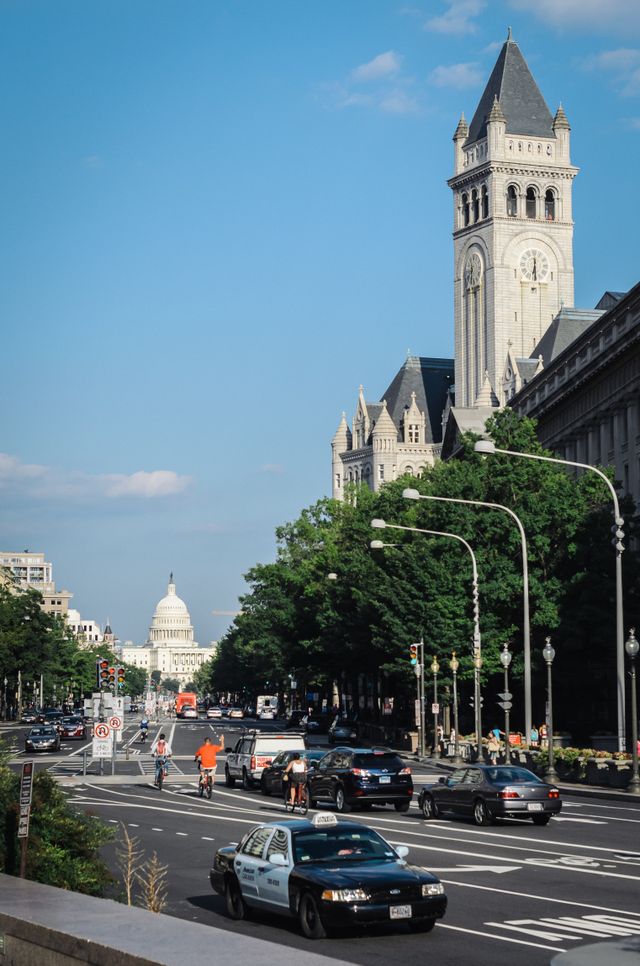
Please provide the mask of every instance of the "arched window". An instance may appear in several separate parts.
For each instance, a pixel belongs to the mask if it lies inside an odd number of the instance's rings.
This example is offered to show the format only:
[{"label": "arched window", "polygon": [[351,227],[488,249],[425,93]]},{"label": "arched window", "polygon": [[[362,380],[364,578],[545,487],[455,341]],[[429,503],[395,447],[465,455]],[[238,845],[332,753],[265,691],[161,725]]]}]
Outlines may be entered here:
[{"label": "arched window", "polygon": [[406,466],[404,470],[404,475],[414,476],[413,475],[413,468],[410,466]]},{"label": "arched window", "polygon": [[484,219],[488,218],[489,214],[489,206],[488,191],[486,185],[483,184],[481,194],[481,202],[482,218]]},{"label": "arched window", "polygon": [[511,184],[507,190],[507,215],[511,217],[516,217],[518,213],[518,199],[516,187]]},{"label": "arched window", "polygon": [[476,189],[473,189],[471,197],[472,199],[471,205],[472,209],[472,218],[474,224],[479,220],[479,206],[478,193]]},{"label": "arched window", "polygon": [[556,221],[556,213],[555,194],[553,189],[547,189],[545,196],[545,220],[550,221]]},{"label": "arched window", "polygon": [[463,192],[462,199],[462,219],[463,227],[469,226],[469,217],[470,213],[469,206],[469,199],[467,194]]},{"label": "arched window", "polygon": [[526,217],[532,219],[537,217],[537,195],[535,189],[531,186],[527,188],[526,195]]}]

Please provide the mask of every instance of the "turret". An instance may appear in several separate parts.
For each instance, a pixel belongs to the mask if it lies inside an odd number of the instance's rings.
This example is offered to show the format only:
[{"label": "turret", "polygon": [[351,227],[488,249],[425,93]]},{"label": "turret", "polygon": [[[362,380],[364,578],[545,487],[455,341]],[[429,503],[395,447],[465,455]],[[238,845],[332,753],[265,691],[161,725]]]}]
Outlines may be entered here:
[{"label": "turret", "polygon": [[488,158],[493,160],[504,158],[506,127],[507,120],[496,94],[491,109],[486,120]]},{"label": "turret", "polygon": [[468,124],[463,112],[453,136],[454,148],[454,169],[456,175],[464,168],[464,155],[463,146],[468,136],[469,130]]},{"label": "turret", "polygon": [[372,432],[373,466],[373,487],[376,491],[383,483],[393,479],[395,474],[398,431],[387,410],[387,402],[383,399],[382,408]]},{"label": "turret", "polygon": [[557,140],[557,159],[570,164],[570,124],[561,103],[553,120],[553,130]]},{"label": "turret", "polygon": [[341,457],[342,453],[352,448],[352,435],[347,423],[346,417],[346,413],[343,412],[339,425],[332,441],[332,495],[334,499],[342,500],[344,489],[344,476],[343,465]]}]

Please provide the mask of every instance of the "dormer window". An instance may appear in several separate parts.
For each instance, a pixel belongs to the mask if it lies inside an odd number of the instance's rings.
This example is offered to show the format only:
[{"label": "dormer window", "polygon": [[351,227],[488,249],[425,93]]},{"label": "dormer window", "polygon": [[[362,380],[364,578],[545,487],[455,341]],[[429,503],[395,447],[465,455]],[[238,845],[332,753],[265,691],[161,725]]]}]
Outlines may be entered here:
[{"label": "dormer window", "polygon": [[555,194],[552,189],[548,189],[545,194],[545,220],[550,221],[556,221],[555,200]]},{"label": "dormer window", "polygon": [[408,431],[408,442],[416,444],[420,442],[420,429],[418,424],[409,424]]},{"label": "dormer window", "polygon": [[527,188],[526,195],[526,216],[531,219],[535,219],[537,215],[537,197],[535,189],[531,186]]},{"label": "dormer window", "polygon": [[510,185],[507,190],[507,215],[510,217],[517,217],[518,211],[518,198],[515,186]]}]

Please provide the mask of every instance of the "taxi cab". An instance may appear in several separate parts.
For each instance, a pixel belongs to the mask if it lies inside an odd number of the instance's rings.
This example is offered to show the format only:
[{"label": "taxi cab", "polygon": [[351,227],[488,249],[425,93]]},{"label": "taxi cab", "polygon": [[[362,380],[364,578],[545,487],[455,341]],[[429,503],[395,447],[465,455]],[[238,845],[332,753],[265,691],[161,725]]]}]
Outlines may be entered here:
[{"label": "taxi cab", "polygon": [[302,933],[309,939],[323,939],[333,928],[405,921],[413,932],[428,932],[445,913],[447,900],[442,883],[427,870],[407,864],[408,846],[392,846],[375,830],[357,822],[340,820],[333,813],[319,812],[310,820],[292,820],[261,824],[249,831],[240,842],[220,849],[215,854],[210,879],[213,889],[224,896],[228,914],[237,921],[246,918],[253,908],[297,918]]}]

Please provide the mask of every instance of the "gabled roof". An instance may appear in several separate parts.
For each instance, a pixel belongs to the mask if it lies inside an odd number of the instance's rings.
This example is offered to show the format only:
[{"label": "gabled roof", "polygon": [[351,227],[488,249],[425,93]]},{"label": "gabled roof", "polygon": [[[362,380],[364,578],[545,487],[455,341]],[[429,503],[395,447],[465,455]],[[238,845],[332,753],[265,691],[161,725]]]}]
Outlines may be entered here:
[{"label": "gabled roof", "polygon": [[615,306],[627,293],[626,292],[612,291],[607,290],[603,295],[594,308],[606,311]]},{"label": "gabled roof", "polygon": [[409,356],[382,397],[386,399],[389,414],[399,431],[403,419],[405,408],[411,404],[411,394],[415,393],[416,403],[420,411],[425,414],[425,443],[441,442],[441,420],[447,397],[447,393],[454,380],[454,361],[450,359],[443,359]]},{"label": "gabled roof", "polygon": [[603,314],[603,310],[586,310],[563,307],[557,314],[531,354],[531,359],[537,359],[541,355],[545,367],[580,335]]},{"label": "gabled roof", "polygon": [[553,118],[517,44],[509,37],[503,46],[470,125],[469,135],[466,143],[470,144],[486,136],[486,118],[490,114],[496,97],[508,123],[506,129],[507,133],[530,136],[555,138],[553,127]]},{"label": "gabled roof", "polygon": [[539,363],[539,359],[536,357],[531,359],[521,358],[517,358],[515,361],[517,366],[518,372],[524,383],[528,382],[535,376]]}]

